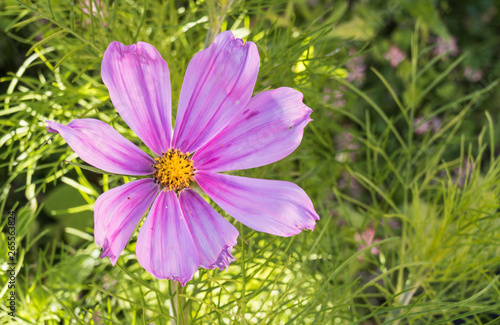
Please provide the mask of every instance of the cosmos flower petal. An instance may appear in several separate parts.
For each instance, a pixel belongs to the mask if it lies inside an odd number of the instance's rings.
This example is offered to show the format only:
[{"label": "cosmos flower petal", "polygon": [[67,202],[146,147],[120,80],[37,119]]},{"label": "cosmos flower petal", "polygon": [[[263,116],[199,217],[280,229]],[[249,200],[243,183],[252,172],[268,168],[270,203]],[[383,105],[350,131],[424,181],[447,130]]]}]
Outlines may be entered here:
[{"label": "cosmos flower petal", "polygon": [[78,155],[82,160],[95,167],[111,173],[130,175],[147,175],[152,174],[154,170],[151,164],[154,164],[154,160],[134,144],[125,138],[113,128],[109,125],[101,121],[94,119],[76,119],[65,125],[51,121],[47,121],[48,127],[48,131],[53,133],[57,132],[65,139],[68,144]]},{"label": "cosmos flower petal", "polygon": [[245,43],[240,39],[236,39],[229,30],[218,35],[210,47],[197,53],[190,62],[186,72],[181,91],[174,132],[173,147],[179,149],[183,152],[194,152],[222,130],[229,122],[250,100],[257,77],[259,65],[259,55],[256,45],[250,41]]},{"label": "cosmos flower petal", "polygon": [[104,249],[101,258],[108,256],[114,266],[134,231],[141,218],[153,202],[158,190],[158,186],[154,183],[153,179],[140,179],[120,186],[112,189],[99,196],[95,203],[94,212],[94,234],[96,243]]},{"label": "cosmos flower petal", "polygon": [[231,248],[237,244],[238,232],[235,227],[214,210],[199,194],[189,188],[180,193],[179,197],[180,205],[200,254],[200,266],[209,269],[213,269],[217,267],[222,270],[235,260],[231,253]]},{"label": "cosmos flower petal", "polygon": [[159,279],[169,279],[178,281],[183,285],[192,278],[199,266],[199,253],[191,235],[189,228],[180,206],[179,201],[174,191],[161,191],[151,208],[149,213],[140,231],[137,242],[136,252],[139,263],[150,273]]},{"label": "cosmos flower petal", "polygon": [[224,171],[246,169],[262,166],[279,160],[287,156],[297,148],[302,139],[304,128],[310,120],[309,115],[313,111],[302,103],[303,94],[290,88],[281,88],[260,93],[252,98],[248,104],[235,117],[226,127],[203,147],[197,151],[193,158],[197,169],[215,171]]},{"label": "cosmos flower petal", "polygon": [[289,182],[249,178],[215,173],[207,171],[198,171],[194,177],[197,182],[216,204],[236,219],[249,227],[259,231],[281,236],[290,236],[298,234],[304,229],[313,230],[316,222],[319,218],[310,199],[304,191],[297,185]]},{"label": "cosmos flower petal", "polygon": [[149,148],[159,155],[170,148],[172,133],[171,110],[171,93],[169,71],[168,66],[159,53],[151,44],[141,42],[127,46],[115,41],[110,44],[104,54],[101,70],[102,78],[109,91],[111,101],[123,119],[130,127]]}]

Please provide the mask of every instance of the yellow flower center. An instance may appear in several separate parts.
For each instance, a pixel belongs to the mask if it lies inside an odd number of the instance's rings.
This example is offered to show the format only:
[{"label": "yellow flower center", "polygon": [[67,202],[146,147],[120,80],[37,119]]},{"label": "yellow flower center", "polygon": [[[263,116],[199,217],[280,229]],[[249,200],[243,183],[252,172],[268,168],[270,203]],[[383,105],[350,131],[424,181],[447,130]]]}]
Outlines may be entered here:
[{"label": "yellow flower center", "polygon": [[164,190],[172,190],[176,191],[181,190],[190,186],[190,182],[194,180],[193,178],[195,170],[193,162],[189,156],[189,152],[183,153],[178,149],[169,149],[168,151],[163,153],[161,157],[154,158],[156,164],[154,165],[155,171],[153,175],[156,183],[159,184],[165,188]]}]

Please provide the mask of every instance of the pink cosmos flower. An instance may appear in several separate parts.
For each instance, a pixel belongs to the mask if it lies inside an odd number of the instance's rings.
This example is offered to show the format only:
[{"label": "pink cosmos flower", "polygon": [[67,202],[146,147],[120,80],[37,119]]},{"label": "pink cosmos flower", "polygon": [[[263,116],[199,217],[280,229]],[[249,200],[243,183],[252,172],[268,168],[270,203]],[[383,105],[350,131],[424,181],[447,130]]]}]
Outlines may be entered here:
[{"label": "pink cosmos flower", "polygon": [[247,178],[219,173],[228,171],[258,167],[280,160],[294,151],[301,142],[304,127],[311,121],[309,115],[313,111],[302,103],[303,94],[288,87],[263,92],[251,98],[259,69],[259,55],[255,44],[237,39],[228,31],[218,35],[211,46],[195,55],[188,66],[180,94],[175,126],[172,132],[170,83],[168,65],[152,45],[140,42],[129,46],[116,42],[110,44],[104,55],[102,65],[102,78],[109,91],[112,102],[123,119],[153,153],[152,158],[106,123],[93,119],[76,119],[65,125],[48,120],[48,131],[59,133],[83,161],[110,173],[152,177],[139,179],[107,191],[96,200],[94,214],[96,243],[104,249],[101,258],[108,256],[114,265],[144,214],[149,211],[137,239],[136,252],[139,263],[156,278],[178,280],[183,285],[192,278],[199,267],[210,269],[217,267],[222,270],[235,260],[230,251],[237,242],[238,230],[215,211],[191,186],[195,182],[220,207],[239,221],[255,230],[281,236],[292,236],[306,229],[313,230],[318,216],[309,197],[299,186],[289,182]]}]

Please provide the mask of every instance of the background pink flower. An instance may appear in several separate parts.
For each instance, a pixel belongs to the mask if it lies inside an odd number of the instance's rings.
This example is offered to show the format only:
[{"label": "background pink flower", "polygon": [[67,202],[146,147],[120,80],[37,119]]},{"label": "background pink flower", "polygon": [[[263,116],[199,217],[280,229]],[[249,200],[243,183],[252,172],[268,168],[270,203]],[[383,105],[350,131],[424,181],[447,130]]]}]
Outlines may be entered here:
[{"label": "background pink flower", "polygon": [[[90,16],[90,13],[88,7],[89,9],[92,4],[92,13],[94,17],[102,19],[104,21],[104,15],[103,13],[104,7],[100,0],[84,0],[84,4],[82,4],[82,12]],[[91,22],[90,18],[86,18],[84,22],[87,26],[91,24]],[[105,27],[107,24],[105,21],[104,24]],[[96,8],[99,7],[99,9]]]},{"label": "background pink flower", "polygon": [[[367,66],[365,62],[365,58],[362,54],[357,56],[353,57],[346,63],[346,67],[350,70],[346,80],[350,82],[354,82],[358,84],[362,84],[365,80],[366,76],[366,72]],[[349,55],[353,56],[356,55],[356,50],[352,47],[349,51]]]},{"label": "background pink flower", "polygon": [[475,69],[469,66],[466,66],[463,73],[465,78],[470,81],[473,82],[475,82],[480,81],[483,77],[483,72],[479,69]]},{"label": "background pink flower", "polygon": [[396,67],[406,58],[406,54],[400,50],[397,46],[393,45],[392,44],[389,50],[389,51],[385,53],[384,58],[388,60],[390,63],[392,67]]},{"label": "background pink flower", "polygon": [[445,40],[444,38],[438,37],[436,38],[435,45],[436,45],[434,49],[433,50],[434,55],[436,56],[445,55],[443,54],[454,56],[458,55],[460,51],[459,50],[457,43],[457,39],[453,36],[448,39],[450,40]]},{"label": "background pink flower", "polygon": [[[371,245],[381,240],[379,239],[374,239],[375,233],[375,229],[372,225],[370,227],[363,231],[361,234],[357,233],[354,235],[355,239],[359,244],[358,245],[358,251],[360,251]],[[375,255],[375,256],[379,254],[379,249],[376,247],[372,247],[370,251],[371,254]],[[360,254],[362,255],[358,255],[358,260],[362,261],[364,259],[363,256],[365,254]]]},{"label": "background pink flower", "polygon": [[426,134],[424,133],[430,132],[434,133],[438,131],[442,123],[442,119],[441,118],[437,116],[431,117],[432,118],[426,120],[425,117],[421,116],[416,118],[413,122],[414,132],[419,135]]}]

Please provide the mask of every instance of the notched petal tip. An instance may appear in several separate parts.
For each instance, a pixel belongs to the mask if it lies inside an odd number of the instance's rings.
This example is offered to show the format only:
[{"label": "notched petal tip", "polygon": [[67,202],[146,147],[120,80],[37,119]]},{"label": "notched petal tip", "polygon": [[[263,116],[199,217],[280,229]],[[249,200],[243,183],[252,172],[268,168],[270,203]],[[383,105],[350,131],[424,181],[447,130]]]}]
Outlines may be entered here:
[{"label": "notched petal tip", "polygon": [[174,275],[168,275],[168,276],[161,274],[156,273],[153,269],[149,269],[145,268],[146,271],[156,278],[162,280],[170,280],[178,282],[183,286],[192,279],[194,275],[197,271],[196,271],[188,276],[180,275],[182,276]]},{"label": "notched petal tip", "polygon": [[108,250],[103,250],[103,251],[100,256],[101,259],[104,259],[105,257],[109,257],[110,261],[113,266],[115,266],[117,261],[118,257],[117,257],[112,253],[110,249],[106,249]]},{"label": "notched petal tip", "polygon": [[197,271],[188,276],[184,276],[172,275],[166,276],[154,273],[152,270],[147,270],[148,272],[156,278],[162,280],[170,280],[178,282],[184,287],[185,286],[187,282],[191,281]]},{"label": "notched petal tip", "polygon": [[297,225],[296,226],[298,230],[299,228],[299,233],[303,231],[303,230],[310,231],[314,231],[317,223],[316,222],[318,219],[319,221],[319,216],[315,215],[312,216],[314,221],[311,220],[311,224],[303,226]]},{"label": "notched petal tip", "polygon": [[294,224],[294,230],[293,228],[288,230],[288,232],[284,232],[280,235],[284,237],[289,237],[297,235],[304,231],[314,231],[316,226],[316,221],[319,220],[319,216],[312,214],[311,213],[307,219],[309,220],[304,220],[304,224]]},{"label": "notched petal tip", "polygon": [[53,128],[55,122],[47,120],[47,121],[44,122],[47,123],[47,126],[45,126],[46,130],[51,133],[58,133],[58,131],[57,130]]},{"label": "notched petal tip", "polygon": [[226,42],[230,42],[234,44],[231,44],[236,47],[240,46],[247,47],[256,47],[255,43],[251,41],[246,41],[246,43],[243,39],[239,38],[236,38],[232,32],[233,31],[225,31],[220,33],[216,36],[216,37],[214,41],[211,45],[216,44],[213,46],[216,46]]},{"label": "notched petal tip", "polygon": [[126,45],[122,43],[117,41],[114,41],[109,44],[107,49],[104,54],[108,54],[114,52],[119,55],[117,56],[119,57],[115,57],[115,59],[119,59],[123,57],[126,53],[134,53],[136,49],[136,44],[134,44]]},{"label": "notched petal tip", "polygon": [[112,41],[114,42],[110,43],[105,53],[107,59],[108,55],[112,55],[112,60],[120,60],[129,59],[128,55],[132,55],[139,59],[141,63],[153,62],[158,61],[164,61],[161,56],[161,54],[157,51],[155,47],[148,43],[140,42],[128,45],[125,45],[116,41]]},{"label": "notched petal tip", "polygon": [[108,241],[108,240],[106,237],[102,246],[103,250],[100,256],[101,259],[104,259],[105,257],[109,257],[110,260],[112,265],[115,266],[116,263],[118,258],[114,252],[113,254],[112,247]]},{"label": "notched petal tip", "polygon": [[216,261],[211,265],[207,268],[212,269],[219,268],[220,271],[227,269],[230,263],[234,262],[237,259],[231,254],[232,248],[234,246],[225,245],[222,249]]},{"label": "notched petal tip", "polygon": [[194,277],[192,276],[188,279],[180,279],[182,278],[175,276],[171,276],[173,277],[168,277],[164,279],[175,281],[180,283],[183,288],[186,284],[188,282]]}]

